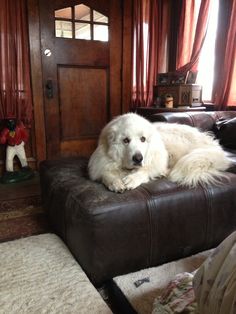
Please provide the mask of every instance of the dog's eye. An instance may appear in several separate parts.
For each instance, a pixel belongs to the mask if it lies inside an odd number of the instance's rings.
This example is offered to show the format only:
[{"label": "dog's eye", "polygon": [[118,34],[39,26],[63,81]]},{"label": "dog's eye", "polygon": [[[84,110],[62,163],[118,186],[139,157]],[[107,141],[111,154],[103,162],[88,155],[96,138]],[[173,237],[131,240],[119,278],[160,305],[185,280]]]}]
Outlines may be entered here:
[{"label": "dog's eye", "polygon": [[130,139],[126,137],[126,138],[123,139],[123,141],[126,145],[127,144],[130,142]]},{"label": "dog's eye", "polygon": [[141,142],[145,142],[146,140],[147,139],[143,136],[140,138]]}]

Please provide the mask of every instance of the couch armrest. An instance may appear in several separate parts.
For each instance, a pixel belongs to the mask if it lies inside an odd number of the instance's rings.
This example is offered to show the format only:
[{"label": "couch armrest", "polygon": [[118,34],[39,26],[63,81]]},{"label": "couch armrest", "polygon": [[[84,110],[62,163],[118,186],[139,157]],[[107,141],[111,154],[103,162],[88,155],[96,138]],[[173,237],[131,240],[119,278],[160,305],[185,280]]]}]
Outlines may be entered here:
[{"label": "couch armrest", "polygon": [[203,131],[211,131],[216,121],[221,118],[226,119],[230,119],[236,117],[236,111],[208,111],[203,112],[166,112],[155,114],[148,116],[148,120],[152,122],[163,122],[176,123],[185,124],[196,127]]}]

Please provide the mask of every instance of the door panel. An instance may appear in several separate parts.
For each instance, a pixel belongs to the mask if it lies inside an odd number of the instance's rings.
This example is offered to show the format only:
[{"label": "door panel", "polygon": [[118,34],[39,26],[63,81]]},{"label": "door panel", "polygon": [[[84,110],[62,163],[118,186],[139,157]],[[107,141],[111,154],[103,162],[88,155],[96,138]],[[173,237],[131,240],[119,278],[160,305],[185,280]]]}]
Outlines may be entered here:
[{"label": "door panel", "polygon": [[[60,109],[61,141],[72,140],[91,137],[97,137],[101,129],[107,121],[108,112],[107,95],[107,70],[99,68],[75,67],[76,68],[66,67],[59,67],[59,77],[58,81],[59,87]],[[92,121],[93,122],[88,124],[88,121]]]},{"label": "door panel", "polygon": [[[55,1],[39,0],[40,14],[41,48],[43,72],[44,96],[44,104],[47,150],[47,158],[51,159],[69,155],[90,155],[97,145],[97,138],[102,128],[113,116],[121,113],[121,89],[122,31],[121,6],[119,0],[113,1],[95,0],[85,1],[53,0]],[[76,5],[83,4],[108,17],[109,41],[86,40],[70,38],[60,38],[55,36],[55,10],[72,7]],[[73,15],[72,23],[76,22]]]},{"label": "door panel", "polygon": [[[104,66],[109,64],[109,43],[96,41],[97,42],[76,39],[72,39],[56,38],[55,45],[56,57],[58,64],[72,64],[77,63],[85,65],[87,64],[100,65]],[[69,49],[65,50],[69,45]]]}]

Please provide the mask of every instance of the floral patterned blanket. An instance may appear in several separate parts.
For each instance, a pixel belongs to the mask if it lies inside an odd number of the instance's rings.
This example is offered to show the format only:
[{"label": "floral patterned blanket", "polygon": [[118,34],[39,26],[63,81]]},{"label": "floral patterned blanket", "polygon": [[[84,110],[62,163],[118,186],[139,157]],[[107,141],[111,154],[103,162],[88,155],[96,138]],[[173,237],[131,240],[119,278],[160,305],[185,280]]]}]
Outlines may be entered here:
[{"label": "floral patterned blanket", "polygon": [[153,310],[152,314],[174,314],[178,313],[191,314],[195,313],[206,314],[212,313],[217,314],[236,314],[236,232],[234,232],[221,243],[206,260],[195,273],[182,273],[177,275],[169,284],[160,297],[156,298],[153,305]]},{"label": "floral patterned blanket", "polygon": [[166,289],[163,292],[160,297],[156,298],[154,302],[152,314],[162,314],[185,313],[196,313],[196,306],[195,297],[192,284],[193,274],[185,272],[177,275],[175,277],[168,285]]}]

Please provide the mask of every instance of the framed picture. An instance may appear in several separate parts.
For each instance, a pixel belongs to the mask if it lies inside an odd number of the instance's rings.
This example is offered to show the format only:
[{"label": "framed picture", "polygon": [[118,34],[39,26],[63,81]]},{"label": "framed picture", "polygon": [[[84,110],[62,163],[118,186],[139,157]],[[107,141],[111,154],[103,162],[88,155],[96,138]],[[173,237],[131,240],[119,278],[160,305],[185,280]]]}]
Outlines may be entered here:
[{"label": "framed picture", "polygon": [[157,77],[157,84],[160,85],[166,85],[170,84],[170,74],[168,73],[159,73]]},{"label": "framed picture", "polygon": [[159,73],[157,79],[157,84],[160,85],[171,85],[186,84],[187,76],[188,78],[188,72],[187,74],[183,73],[179,74],[181,73],[171,72],[167,72],[169,73]]},{"label": "framed picture", "polygon": [[186,84],[195,84],[196,82],[198,72],[196,71],[188,71],[186,80]]},{"label": "framed picture", "polygon": [[173,73],[171,77],[171,84],[186,84],[186,82],[187,74],[185,74]]}]

